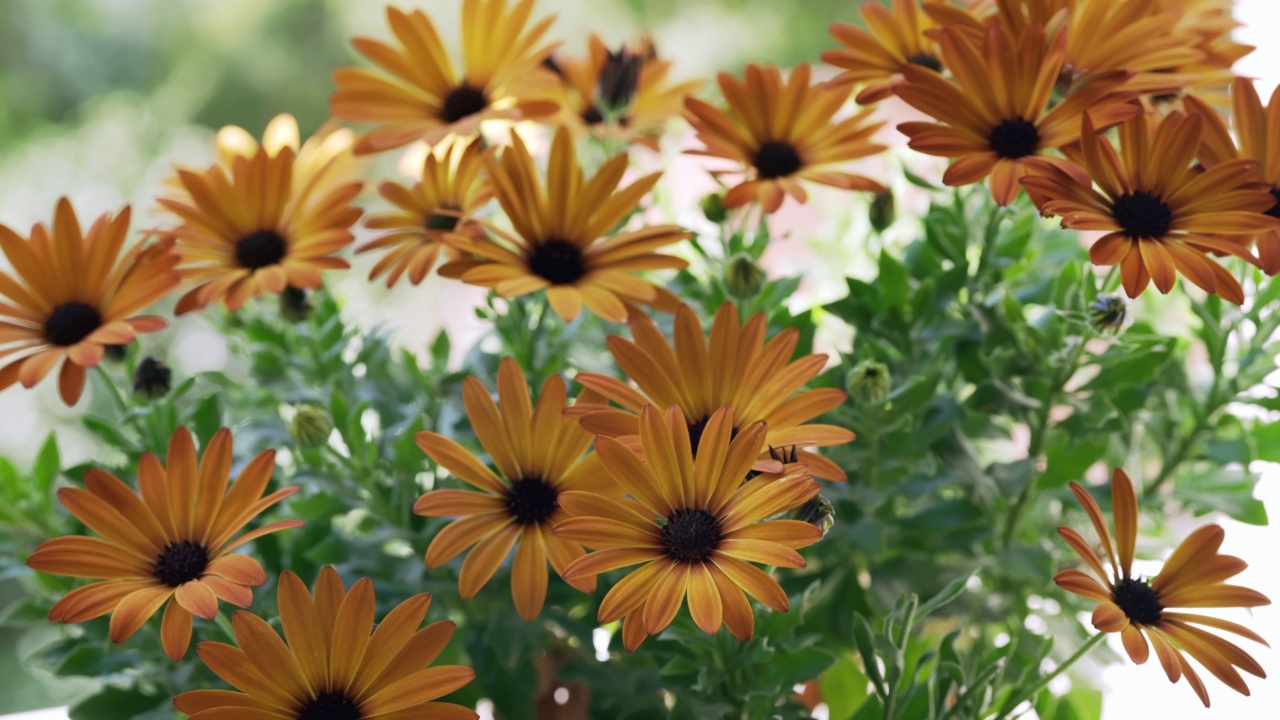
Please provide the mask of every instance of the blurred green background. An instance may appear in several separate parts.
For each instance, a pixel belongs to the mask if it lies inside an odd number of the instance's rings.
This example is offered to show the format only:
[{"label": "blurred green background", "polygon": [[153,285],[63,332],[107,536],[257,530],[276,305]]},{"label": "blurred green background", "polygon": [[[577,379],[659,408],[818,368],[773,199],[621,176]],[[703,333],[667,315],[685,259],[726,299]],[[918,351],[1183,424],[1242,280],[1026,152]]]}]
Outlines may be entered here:
[{"label": "blurred green background", "polygon": [[[46,221],[58,196],[71,196],[84,220],[127,203],[135,205],[135,228],[155,223],[148,205],[174,162],[193,163],[209,158],[212,130],[233,123],[257,133],[279,112],[295,114],[305,134],[327,119],[333,69],[360,62],[346,40],[356,34],[387,38],[382,2],[341,0],[0,0],[0,221],[23,234],[33,222]],[[539,9],[560,15],[551,33],[574,53],[584,48],[586,32],[598,32],[615,43],[648,28],[662,53],[676,61],[678,75],[710,77],[718,70],[736,70],[748,61],[788,65],[801,61],[817,62],[819,52],[832,44],[826,31],[831,22],[856,20],[858,4],[847,0],[803,0],[786,4],[770,0],[540,0]],[[30,393],[14,388],[0,396],[0,454],[25,470],[51,427],[57,427],[68,465],[91,457],[92,447],[74,424],[79,411],[63,408],[47,386]],[[43,639],[36,633],[23,636],[0,625],[0,715],[65,703],[85,688],[29,674],[18,659]],[[397,3],[401,8],[424,7],[445,31],[457,27],[458,0]],[[0,609],[21,593],[15,581],[0,577]]]}]

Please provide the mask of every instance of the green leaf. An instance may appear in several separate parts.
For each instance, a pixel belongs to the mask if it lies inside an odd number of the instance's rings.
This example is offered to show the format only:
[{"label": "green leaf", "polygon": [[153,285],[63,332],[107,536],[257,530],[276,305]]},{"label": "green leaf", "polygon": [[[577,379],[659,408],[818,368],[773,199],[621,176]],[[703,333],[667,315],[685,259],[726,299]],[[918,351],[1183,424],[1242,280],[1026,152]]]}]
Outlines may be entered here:
[{"label": "green leaf", "polygon": [[823,701],[827,704],[830,720],[848,720],[866,701],[869,695],[869,680],[851,657],[845,656],[840,658],[824,672],[819,680]]},{"label": "green leaf", "polygon": [[790,687],[819,677],[836,660],[830,652],[814,647],[808,647],[797,651],[779,653],[774,656],[774,666],[778,672],[776,677],[779,685],[783,687]]},{"label": "green leaf", "polygon": [[33,478],[38,489],[44,494],[48,492],[61,472],[61,459],[55,434],[51,432],[37,454],[33,469]]},{"label": "green leaf", "polygon": [[122,718],[132,718],[152,709],[169,698],[163,696],[147,695],[134,688],[126,689],[108,687],[101,692],[73,706],[68,713],[71,720],[118,720]]},{"label": "green leaf", "polygon": [[218,394],[212,394],[201,399],[192,415],[192,426],[194,433],[199,440],[202,446],[206,445],[217,431],[223,426],[222,413]]},{"label": "green leaf", "polygon": [[1102,458],[1108,446],[1108,439],[1105,434],[1070,436],[1055,434],[1046,449],[1046,463],[1045,470],[1038,478],[1037,483],[1038,489],[1048,489],[1062,487],[1073,481],[1080,480],[1087,469]]},{"label": "green leaf", "polygon": [[868,678],[876,688],[879,695],[885,695],[886,691],[883,679],[879,670],[871,629],[865,617],[859,613],[854,616],[853,627],[855,643],[863,661],[863,669]]},{"label": "green leaf", "polygon": [[968,581],[972,576],[972,572],[954,579],[942,590],[921,604],[917,612],[917,618],[923,618],[958,598],[964,591]]},{"label": "green leaf", "polygon": [[1239,521],[1249,524],[1263,526],[1268,525],[1268,515],[1264,504],[1252,496],[1257,479],[1240,470],[1233,468],[1212,467],[1202,472],[1194,473],[1185,472],[1179,475],[1175,484],[1176,496],[1198,515],[1216,511],[1222,512]]},{"label": "green leaf", "polygon": [[910,289],[907,271],[904,265],[890,254],[887,250],[882,250],[879,259],[879,272],[875,283],[885,299],[894,307],[906,307]]}]

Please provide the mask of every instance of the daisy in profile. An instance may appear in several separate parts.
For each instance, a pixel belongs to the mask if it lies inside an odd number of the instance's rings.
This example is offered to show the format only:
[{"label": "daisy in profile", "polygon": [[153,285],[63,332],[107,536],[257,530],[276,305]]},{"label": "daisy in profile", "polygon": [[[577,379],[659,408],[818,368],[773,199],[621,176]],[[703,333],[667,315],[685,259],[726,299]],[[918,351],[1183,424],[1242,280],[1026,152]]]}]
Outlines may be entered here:
[{"label": "daisy in profile", "polygon": [[627,650],[635,650],[646,636],[658,634],[669,625],[687,598],[692,619],[706,633],[716,633],[722,624],[743,642],[753,637],[754,619],[747,595],[781,613],[789,610],[789,598],[775,580],[751,563],[792,568],[805,567],[805,561],[796,551],[821,539],[819,528],[798,520],[764,520],[803,503],[819,491],[803,465],[789,464],[778,473],[761,474],[744,483],[743,478],[765,447],[765,423],[751,423],[734,434],[734,417],[728,408],[717,411],[708,422],[696,460],[690,448],[686,417],[674,405],[664,414],[650,404],[640,412],[642,454],[615,439],[600,437],[595,446],[605,469],[634,500],[623,502],[587,492],[566,492],[560,501],[573,516],[555,526],[552,536],[578,541],[597,551],[571,563],[565,574],[569,578],[580,578],[635,565],[641,565],[615,585],[601,602],[597,621],[605,624],[625,617],[621,633]]},{"label": "daisy in profile", "polygon": [[[1251,80],[1236,77],[1231,84],[1232,119],[1238,141],[1232,135],[1221,115],[1206,101],[1193,96],[1185,99],[1188,109],[1203,118],[1205,131],[1198,158],[1203,165],[1211,168],[1230,161],[1242,159],[1254,161],[1260,165],[1261,180],[1269,185],[1273,202],[1264,212],[1268,217],[1280,219],[1280,87],[1274,92],[1265,106]],[[1261,231],[1255,238],[1261,266],[1270,276],[1280,273],[1280,227]]]},{"label": "daisy in profile", "polygon": [[465,238],[456,234],[441,238],[469,257],[442,265],[439,274],[493,289],[502,297],[514,297],[545,289],[551,308],[567,322],[575,319],[584,307],[609,322],[623,322],[636,302],[672,311],[679,301],[669,292],[635,275],[635,271],[685,268],[686,260],[656,252],[664,247],[690,238],[693,234],[675,225],[648,226],[633,230],[617,230],[653,188],[661,173],[648,174],[623,187],[618,187],[629,164],[625,152],[610,158],[592,177],[586,177],[578,159],[569,130],[562,126],[554,135],[544,185],[533,156],[515,132],[499,160],[486,159],[491,185],[498,201],[513,228],[513,234],[492,226],[484,238]]},{"label": "daisy in profile", "polygon": [[1023,178],[1023,184],[1044,215],[1061,217],[1063,227],[1105,232],[1089,249],[1094,265],[1119,265],[1124,289],[1129,297],[1137,297],[1152,281],[1162,294],[1171,290],[1179,273],[1202,289],[1239,305],[1245,298],[1240,284],[1227,270],[1208,256],[1212,253],[1231,254],[1256,265],[1258,261],[1247,251],[1248,238],[1280,227],[1280,219],[1265,214],[1276,200],[1260,181],[1258,162],[1245,159],[1229,160],[1204,171],[1192,165],[1201,142],[1203,118],[1175,112],[1158,121],[1140,116],[1125,121],[1119,128],[1119,152],[1086,114],[1078,155],[1087,173],[1069,172],[1047,163],[1039,173]]},{"label": "daisy in profile", "polygon": [[1072,482],[1071,489],[1086,510],[1110,566],[1110,574],[1088,542],[1072,528],[1060,527],[1058,532],[1084,560],[1097,578],[1077,570],[1064,570],[1054,577],[1056,585],[1098,603],[1092,614],[1093,626],[1104,632],[1120,633],[1126,652],[1135,663],[1144,664],[1153,651],[1170,681],[1176,683],[1184,676],[1206,708],[1211,704],[1204,684],[1187,659],[1188,655],[1229,687],[1247,696],[1250,691],[1237,669],[1265,679],[1265,673],[1255,660],[1234,644],[1204,629],[1210,628],[1238,635],[1266,645],[1262,637],[1241,625],[1214,617],[1173,611],[1179,608],[1251,608],[1270,604],[1270,600],[1255,590],[1225,583],[1248,567],[1244,560],[1218,552],[1225,534],[1218,524],[1205,525],[1192,533],[1175,549],[1158,574],[1149,580],[1132,575],[1138,520],[1138,501],[1129,477],[1119,468],[1113,472],[1111,487],[1114,527],[1114,546],[1100,507],[1086,489]]},{"label": "daisy in profile", "polygon": [[[767,448],[830,446],[852,442],[855,434],[837,426],[808,422],[844,403],[848,394],[837,388],[802,390],[826,365],[827,355],[815,354],[793,358],[799,332],[789,327],[765,342],[766,320],[762,313],[741,321],[736,305],[726,302],[717,312],[709,333],[705,335],[696,313],[686,304],[676,310],[674,342],[669,342],[649,318],[639,313],[629,320],[632,340],[610,335],[606,343],[620,367],[634,384],[598,373],[578,373],[576,381],[622,407],[588,403],[570,410],[591,433],[628,440],[634,446],[640,431],[640,411],[649,404],[659,407],[677,406],[688,423],[687,434],[694,453],[700,452],[701,439],[712,415],[722,407],[731,407],[737,430],[760,421],[766,425],[766,448],[760,452],[761,470],[778,470]],[[847,480],[845,472],[830,460],[808,449],[797,449],[796,461],[807,466],[814,476],[834,480]]]},{"label": "daisy in profile", "polygon": [[1106,128],[1142,111],[1140,106],[1129,101],[1135,94],[1117,92],[1128,79],[1128,73],[1114,72],[1072,86],[1062,99],[1051,107],[1051,96],[1065,63],[1061,41],[1050,46],[1041,27],[1033,24],[1017,39],[1001,25],[992,23],[979,43],[971,42],[971,36],[949,27],[939,31],[943,58],[952,75],[952,80],[921,66],[903,69],[904,80],[893,91],[910,105],[935,118],[936,122],[906,122],[897,128],[909,138],[909,147],[927,154],[955,158],[942,178],[947,186],[971,185],[989,177],[992,195],[999,205],[1008,205],[1021,193],[1020,179],[1040,166],[1030,158],[1071,168],[1065,159],[1050,153],[1079,139],[1084,115],[1088,111],[1098,128]]},{"label": "daisy in profile", "polygon": [[383,152],[423,139],[430,146],[450,135],[475,136],[482,121],[546,118],[558,111],[556,76],[541,64],[555,46],[543,39],[555,16],[533,21],[534,0],[519,0],[509,7],[508,0],[462,0],[461,33],[462,65],[456,70],[437,28],[423,10],[404,11],[389,5],[385,13],[397,43],[393,45],[369,38],[357,37],[352,42],[357,51],[379,66],[379,70],[345,67],[335,72],[336,89],[331,100],[332,113],[336,118],[379,125],[361,137],[355,148],[359,154]]},{"label": "daisy in profile", "polygon": [[[417,445],[436,463],[480,492],[443,488],[423,494],[413,508],[417,514],[432,517],[462,517],[439,532],[426,551],[427,566],[436,569],[472,547],[460,570],[459,591],[464,600],[472,597],[488,582],[504,559],[515,549],[511,585],[517,611],[527,622],[537,618],[543,605],[548,585],[547,561],[562,577],[570,563],[586,553],[578,542],[551,535],[551,528],[567,516],[558,499],[564,492],[580,490],[610,494],[613,485],[589,450],[593,436],[564,414],[567,386],[561,377],[553,375],[544,382],[535,405],[531,400],[525,378],[516,360],[505,357],[498,371],[498,404],[474,376],[463,381],[463,399],[473,429],[496,469],[496,473],[453,440],[432,432],[417,433]],[[595,577],[582,577],[568,582],[583,592],[594,592]],[[601,401],[588,391],[578,398],[577,405]]]},{"label": "daisy in profile", "polygon": [[282,293],[286,288],[315,289],[322,284],[320,270],[349,268],[348,262],[332,254],[354,241],[350,228],[363,212],[350,203],[363,188],[350,155],[353,136],[346,130],[326,129],[298,147],[296,122],[278,117],[269,127],[261,146],[239,128],[224,129],[218,136],[219,162],[203,171],[179,168],[170,193],[157,199],[160,205],[177,219],[177,223],[161,231],[176,236],[183,280],[195,286],[178,301],[177,314],[198,310],[220,299],[232,312],[261,292]]},{"label": "daisy in profile", "polygon": [[441,620],[419,630],[431,603],[430,594],[413,595],[377,621],[374,584],[366,577],[347,589],[333,567],[324,567],[311,593],[295,573],[282,572],[277,593],[282,635],[267,622],[246,610],[235,613],[231,619],[237,646],[219,642],[201,642],[196,650],[206,665],[236,690],[193,690],[174,697],[174,707],[194,720],[394,720],[414,718],[429,720],[477,720],[478,714],[468,707],[435,700],[470,683],[476,675],[472,669],[455,665],[428,666],[441,655],[454,634],[455,623]]},{"label": "daisy in profile", "polygon": [[[831,26],[830,33],[843,47],[826,51],[821,55],[823,62],[844,70],[835,80],[862,86],[854,100],[862,106],[886,100],[893,95],[892,86],[902,79],[902,69],[909,65],[917,65],[941,72],[943,68],[938,43],[927,34],[937,26],[924,11],[919,0],[893,0],[891,10],[876,2],[866,2],[860,7],[864,28],[848,23],[839,23]],[[925,0],[925,6],[932,4],[945,4],[947,0]],[[955,12],[965,12],[957,7]]]},{"label": "daisy in profile", "polygon": [[161,641],[167,656],[176,663],[185,655],[190,641],[193,615],[212,620],[218,612],[219,599],[244,608],[252,602],[252,587],[264,584],[268,578],[256,559],[230,551],[261,536],[304,524],[296,520],[279,520],[237,537],[246,524],[299,488],[287,487],[263,497],[274,467],[275,451],[266,450],[250,461],[228,487],[233,456],[231,432],[224,428],[216,433],[198,460],[190,431],[179,427],[170,440],[165,465],[152,453],[143,454],[137,469],[139,492],[107,472],[91,468],[84,474],[85,489],[69,487],[58,490],[59,499],[72,515],[102,537],[64,536],[44,542],[27,560],[27,566],[45,573],[96,580],[67,594],[50,609],[49,620],[76,624],[111,613],[109,637],[114,644],[126,641],[162,608]]},{"label": "daisy in profile", "polygon": [[870,140],[883,123],[871,122],[869,108],[845,119],[835,119],[853,91],[849,83],[811,83],[809,65],[800,64],[785,81],[777,68],[747,65],[744,81],[723,72],[717,78],[728,108],[718,108],[693,96],[685,100],[686,116],[703,147],[688,153],[725,159],[740,164],[744,180],[730,188],[722,199],[727,210],[759,201],[768,214],[779,210],[787,194],[803,204],[808,195],[800,181],[806,180],[847,190],[881,191],[883,186],[871,179],[838,169],[841,164],[878,153],[886,148]]},{"label": "daisy in profile", "polygon": [[557,54],[549,57],[548,66],[561,77],[564,95],[562,113],[556,118],[579,133],[594,133],[604,138],[643,145],[657,151],[659,139],[672,119],[680,117],[685,98],[701,86],[701,80],[671,81],[671,63],[658,57],[652,43],[647,37],[614,50],[609,49],[598,35],[593,34],[588,37],[588,52],[583,58]]},{"label": "daisy in profile", "polygon": [[107,346],[131,343],[139,333],[159,331],[167,325],[159,316],[138,314],[176,288],[179,281],[172,239],[124,250],[131,213],[127,206],[117,215],[105,214],[83,230],[70,202],[64,197],[58,201],[52,225],[36,224],[25,238],[0,223],[0,248],[12,269],[0,272],[0,357],[8,360],[0,369],[0,391],[18,382],[28,389],[38,384],[61,362],[58,379],[60,397],[69,407],[78,401],[86,384],[86,371],[101,362]]},{"label": "daisy in profile", "polygon": [[442,238],[451,235],[482,236],[485,230],[471,217],[492,199],[493,193],[485,169],[484,160],[489,153],[478,138],[439,145],[425,155],[420,180],[411,187],[392,182],[384,182],[379,188],[380,194],[398,209],[368,217],[364,226],[385,232],[357,249],[356,253],[383,252],[369,274],[370,281],[384,274],[389,288],[406,275],[409,283],[418,286],[435,265],[441,253],[450,247]]}]

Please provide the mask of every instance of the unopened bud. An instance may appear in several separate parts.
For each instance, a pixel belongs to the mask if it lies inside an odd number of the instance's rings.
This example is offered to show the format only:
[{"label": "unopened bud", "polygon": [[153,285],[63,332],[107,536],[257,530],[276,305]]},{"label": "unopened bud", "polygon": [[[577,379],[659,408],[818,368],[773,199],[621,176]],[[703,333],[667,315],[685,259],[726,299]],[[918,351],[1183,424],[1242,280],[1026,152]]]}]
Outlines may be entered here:
[{"label": "unopened bud", "polygon": [[723,204],[723,196],[718,193],[712,193],[703,197],[699,204],[702,211],[707,220],[716,224],[722,223],[728,217],[728,213]]},{"label": "unopened bud", "polygon": [[764,284],[766,277],[765,273],[756,260],[746,253],[740,253],[731,257],[726,264],[724,281],[728,292],[736,298],[741,299],[751,298],[759,293]]},{"label": "unopened bud", "polygon": [[126,359],[127,351],[127,344],[108,344],[104,346],[104,354],[105,358],[113,362],[121,362]]},{"label": "unopened bud", "polygon": [[305,450],[320,448],[327,443],[333,430],[333,420],[325,409],[317,404],[307,403],[297,408],[289,427],[291,436],[298,447]]},{"label": "unopened bud", "polygon": [[135,370],[133,377],[133,391],[140,397],[146,400],[153,400],[163,397],[171,390],[172,372],[170,368],[161,361],[153,357],[149,356],[142,359]]},{"label": "unopened bud", "polygon": [[1127,317],[1127,302],[1123,297],[1113,294],[1099,294],[1089,308],[1091,323],[1096,330],[1103,333],[1116,334],[1122,329]]},{"label": "unopened bud", "polygon": [[303,322],[309,318],[313,310],[308,291],[289,285],[280,294],[280,310],[282,317],[291,322],[298,323]]},{"label": "unopened bud", "polygon": [[792,512],[792,519],[810,524],[819,529],[824,537],[834,524],[835,520],[834,505],[826,498],[819,493]]},{"label": "unopened bud", "polygon": [[608,51],[605,63],[600,71],[597,91],[600,103],[612,113],[621,114],[631,103],[637,88],[640,72],[646,59],[624,47],[617,51]]},{"label": "unopened bud", "polygon": [[894,196],[891,191],[886,189],[875,194],[869,209],[869,220],[871,225],[877,233],[881,233],[896,221],[896,208]]},{"label": "unopened bud", "polygon": [[846,383],[850,395],[860,403],[870,405],[877,405],[884,402],[892,388],[892,379],[888,368],[882,363],[865,359],[850,372]]}]

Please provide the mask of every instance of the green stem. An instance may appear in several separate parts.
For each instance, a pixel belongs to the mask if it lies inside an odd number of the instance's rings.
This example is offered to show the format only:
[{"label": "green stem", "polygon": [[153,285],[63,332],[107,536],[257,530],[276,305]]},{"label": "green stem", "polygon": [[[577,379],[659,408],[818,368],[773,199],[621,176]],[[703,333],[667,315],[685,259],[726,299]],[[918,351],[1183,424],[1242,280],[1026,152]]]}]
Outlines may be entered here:
[{"label": "green stem", "polygon": [[1026,480],[1010,510],[1003,539],[1003,546],[1006,550],[1010,547],[1033,492],[1036,480],[1036,474],[1033,469],[1045,447],[1049,429],[1050,414],[1070,379],[1075,374],[1089,337],[1088,333],[1080,338],[1071,355],[1069,362],[1060,367],[1054,377],[1051,389],[1037,418],[1036,424],[1032,427],[1028,450],[1028,460],[1030,464]]},{"label": "green stem", "polygon": [[128,405],[123,395],[115,381],[112,377],[110,372],[101,363],[95,367],[103,379],[108,389],[116,408],[122,413],[128,411]]},{"label": "green stem", "polygon": [[1100,632],[1092,637],[1073,654],[1051,672],[1043,676],[1030,688],[1022,693],[1013,700],[1004,703],[1006,710],[1001,712],[1000,718],[1006,717],[1008,713],[1013,711],[1022,702],[1032,699],[1054,679],[1060,675],[1105,639],[1106,633]]},{"label": "green stem", "polygon": [[216,623],[231,643],[236,646],[237,642],[232,623],[223,610],[220,608],[214,619]]}]

